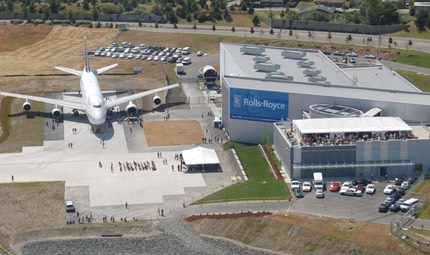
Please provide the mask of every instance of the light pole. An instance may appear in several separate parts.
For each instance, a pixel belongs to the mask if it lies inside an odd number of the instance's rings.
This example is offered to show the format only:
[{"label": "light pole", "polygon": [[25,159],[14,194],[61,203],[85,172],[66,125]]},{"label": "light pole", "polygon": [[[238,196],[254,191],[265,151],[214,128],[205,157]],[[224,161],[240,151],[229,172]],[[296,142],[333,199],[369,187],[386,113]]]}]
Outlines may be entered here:
[{"label": "light pole", "polygon": [[384,14],[380,16],[378,24],[378,28],[379,32],[377,33],[379,33],[378,42],[378,47],[380,47],[382,39],[381,36],[381,21],[383,17],[384,19]]}]

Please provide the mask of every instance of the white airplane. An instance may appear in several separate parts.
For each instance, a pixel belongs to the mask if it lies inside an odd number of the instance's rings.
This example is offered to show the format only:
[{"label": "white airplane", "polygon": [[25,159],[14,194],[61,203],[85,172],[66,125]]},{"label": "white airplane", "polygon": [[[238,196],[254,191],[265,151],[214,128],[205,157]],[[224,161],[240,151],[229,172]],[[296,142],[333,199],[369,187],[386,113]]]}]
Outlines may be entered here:
[{"label": "white airplane", "polygon": [[121,97],[111,101],[105,102],[96,75],[100,74],[117,66],[119,64],[114,64],[109,66],[103,67],[93,71],[90,68],[86,41],[86,37],[84,41],[85,49],[85,67],[83,71],[65,67],[55,66],[56,69],[81,77],[80,82],[80,89],[82,93],[82,102],[80,103],[57,99],[11,93],[0,91],[0,95],[26,99],[23,105],[23,109],[28,112],[31,108],[31,104],[28,100],[38,101],[55,105],[55,107],[52,111],[53,117],[58,118],[62,114],[58,106],[68,107],[83,112],[87,115],[89,122],[93,125],[97,126],[105,123],[108,109],[129,102],[126,108],[127,113],[132,116],[137,114],[138,110],[136,105],[131,101],[153,94],[155,94],[153,101],[155,105],[159,105],[161,102],[161,98],[156,93],[174,88],[180,86],[177,84],[171,85],[123,97]]}]

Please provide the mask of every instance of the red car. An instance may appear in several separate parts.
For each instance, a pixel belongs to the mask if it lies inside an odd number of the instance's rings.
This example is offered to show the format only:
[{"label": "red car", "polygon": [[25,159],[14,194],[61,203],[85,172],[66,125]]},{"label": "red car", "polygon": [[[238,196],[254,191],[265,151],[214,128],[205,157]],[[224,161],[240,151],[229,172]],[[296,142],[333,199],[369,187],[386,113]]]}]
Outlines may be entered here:
[{"label": "red car", "polygon": [[339,182],[332,182],[330,185],[330,191],[333,192],[338,192],[340,189],[341,183]]}]

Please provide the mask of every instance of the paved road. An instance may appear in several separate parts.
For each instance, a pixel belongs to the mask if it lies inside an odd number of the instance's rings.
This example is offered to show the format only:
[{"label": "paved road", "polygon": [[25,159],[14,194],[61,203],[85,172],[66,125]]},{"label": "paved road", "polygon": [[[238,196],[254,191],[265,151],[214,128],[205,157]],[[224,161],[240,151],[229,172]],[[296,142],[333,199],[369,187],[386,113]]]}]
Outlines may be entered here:
[{"label": "paved road", "polygon": [[[216,30],[212,32],[212,26],[203,25],[197,24],[197,29],[193,30],[193,25],[179,24],[177,29],[174,29],[172,24],[163,24],[158,27],[160,28],[155,28],[154,24],[144,23],[142,27],[140,27],[135,23],[130,23],[130,30],[137,30],[154,32],[173,33],[211,34],[216,35],[237,36],[267,38],[280,39],[295,40],[317,42],[328,43],[328,42],[346,44],[346,37],[351,33],[345,33],[331,32],[332,38],[329,42],[327,38],[328,32],[312,31],[313,37],[308,37],[308,31],[304,30],[294,30],[293,36],[289,37],[288,30],[282,30],[276,29],[274,34],[270,36],[270,28],[256,28],[254,33],[250,33],[250,27],[235,27],[235,32],[230,31],[232,27],[222,26],[216,26]],[[391,44],[392,48],[417,50],[430,52],[430,40],[424,39],[411,39],[413,43],[410,47],[408,44],[409,38],[401,37],[386,36],[386,35],[381,36],[381,43],[379,43],[378,36],[365,34],[352,34],[352,39],[348,44],[363,46],[388,47],[388,41],[390,37],[397,45]],[[373,42],[367,42],[366,37],[373,37]]]}]

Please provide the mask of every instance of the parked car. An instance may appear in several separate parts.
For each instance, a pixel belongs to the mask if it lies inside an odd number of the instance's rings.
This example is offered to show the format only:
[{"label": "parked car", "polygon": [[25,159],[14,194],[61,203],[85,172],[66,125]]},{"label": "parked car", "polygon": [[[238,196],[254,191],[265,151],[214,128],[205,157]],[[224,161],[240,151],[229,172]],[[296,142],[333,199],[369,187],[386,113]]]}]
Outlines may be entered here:
[{"label": "parked car", "polygon": [[364,56],[364,58],[369,59],[376,59],[376,56],[375,56],[371,54],[368,54]]},{"label": "parked car", "polygon": [[329,188],[331,192],[338,192],[340,190],[341,184],[340,182],[334,181],[336,182],[333,182],[330,184],[330,188]]},{"label": "parked car", "polygon": [[362,184],[357,184],[355,187],[355,189],[361,191],[363,194],[365,192],[366,186],[365,186]]},{"label": "parked car", "polygon": [[396,177],[395,180],[395,185],[401,185],[403,181],[404,181],[402,177]]},{"label": "parked car", "polygon": [[315,194],[316,198],[324,198],[325,196],[324,191],[321,189],[316,189],[316,193]]},{"label": "parked car", "polygon": [[395,199],[391,197],[387,197],[384,201],[383,203],[390,205],[394,203],[395,203]]},{"label": "parked car", "polygon": [[204,54],[204,52],[203,51],[199,51],[195,54],[198,56],[203,56]]},{"label": "parked car", "polygon": [[403,182],[402,182],[400,187],[404,189],[408,189],[410,186],[409,181],[405,181]]},{"label": "parked car", "polygon": [[352,183],[353,186],[356,186],[357,184],[361,184],[365,186],[367,186],[370,182],[369,180],[365,179],[356,179],[358,180],[353,180]]},{"label": "parked car", "polygon": [[384,188],[384,194],[389,195],[395,191],[395,186],[390,184],[388,185]]},{"label": "parked car", "polygon": [[303,198],[304,196],[304,195],[301,189],[300,188],[296,188],[294,189],[293,190],[294,194],[296,198]]},{"label": "parked car", "polygon": [[384,203],[383,203],[378,207],[378,211],[381,212],[388,212],[389,210],[389,205],[388,205]]},{"label": "parked car", "polygon": [[416,180],[416,177],[409,177],[408,180],[411,186]]},{"label": "parked car", "polygon": [[305,192],[310,192],[312,190],[312,186],[311,182],[305,181],[307,182],[303,182],[302,186],[302,190]]},{"label": "parked car", "polygon": [[358,54],[354,52],[352,52],[346,55],[349,57],[358,57]]},{"label": "parked car", "polygon": [[344,56],[344,53],[340,51],[336,51],[332,53],[334,54],[332,55],[339,56]]},{"label": "parked car", "polygon": [[401,194],[396,191],[392,193],[391,192],[390,197],[391,197],[395,199],[396,201],[400,199],[402,196]]},{"label": "parked car", "polygon": [[75,208],[73,201],[66,201],[66,212],[70,213],[75,212],[76,209]]},{"label": "parked car", "polygon": [[291,183],[291,188],[294,189],[300,189],[300,182],[297,180],[292,180]]},{"label": "parked car", "polygon": [[396,212],[400,211],[400,205],[402,204],[400,204],[396,202],[396,203],[391,204],[389,208],[390,211],[392,212]]},{"label": "parked car", "polygon": [[331,60],[336,63],[340,61],[339,60],[337,57],[335,57]]},{"label": "parked car", "polygon": [[355,58],[351,58],[353,57],[349,58],[349,62],[355,64],[356,62]]},{"label": "parked car", "polygon": [[404,188],[400,187],[396,187],[395,190],[397,193],[398,193],[402,196],[404,196],[406,192]]},{"label": "parked car", "polygon": [[349,182],[344,182],[341,187],[339,193],[339,194],[344,195],[347,190],[351,187],[351,183]]},{"label": "parked car", "polygon": [[363,192],[354,188],[349,188],[345,191],[344,195],[351,196],[362,196],[363,193],[361,193]]},{"label": "parked car", "polygon": [[373,184],[368,184],[366,187],[366,193],[369,194],[375,194],[376,190],[375,185]]}]

